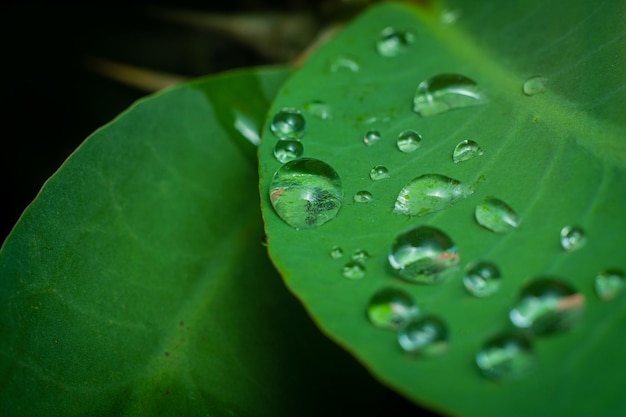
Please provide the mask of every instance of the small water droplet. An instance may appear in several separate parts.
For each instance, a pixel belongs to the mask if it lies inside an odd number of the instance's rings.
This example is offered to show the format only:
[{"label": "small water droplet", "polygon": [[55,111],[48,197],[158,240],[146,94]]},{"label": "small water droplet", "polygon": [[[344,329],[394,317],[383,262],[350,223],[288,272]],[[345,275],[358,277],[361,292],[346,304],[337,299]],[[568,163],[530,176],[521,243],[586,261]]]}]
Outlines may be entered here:
[{"label": "small water droplet", "polygon": [[472,80],[462,75],[456,74],[439,74],[421,82],[418,86],[413,101],[413,111],[425,117],[430,116],[454,109],[485,104],[488,100],[486,93]]},{"label": "small water droplet", "polygon": [[379,132],[375,130],[368,130],[364,136],[363,141],[367,146],[371,146],[379,142],[382,138]]},{"label": "small water droplet", "polygon": [[477,142],[470,140],[463,140],[457,144],[454,150],[453,155],[453,162],[456,163],[469,160],[475,157],[480,156],[484,154],[484,152]]},{"label": "small water droplet", "polygon": [[410,153],[416,150],[421,146],[422,138],[418,133],[412,130],[405,130],[398,135],[397,142],[397,146],[400,151],[404,153]]},{"label": "small water droplet", "polygon": [[261,238],[261,242],[262,246],[267,247],[268,245],[268,238],[266,234],[264,234]]},{"label": "small water droplet", "polygon": [[492,338],[485,343],[476,355],[476,363],[482,374],[486,377],[495,380],[510,380],[517,379],[523,376],[527,373],[534,363],[534,355],[532,349],[532,345],[529,339],[520,335],[505,333]]},{"label": "small water droplet", "polygon": [[300,158],[303,154],[304,148],[300,140],[296,138],[283,138],[285,139],[278,140],[274,148],[274,156],[279,162],[284,163]]},{"label": "small water droplet", "polygon": [[440,354],[446,351],[448,346],[448,332],[447,327],[443,321],[438,317],[431,315],[428,315],[415,318],[410,321],[399,330],[398,335],[398,342],[404,351],[425,356],[432,356]]},{"label": "small water droplet", "polygon": [[519,228],[521,220],[515,211],[503,201],[496,198],[489,197],[484,200],[484,202],[476,207],[475,212],[475,218],[480,225],[496,233],[506,233],[513,229]]},{"label": "small water droplet", "polygon": [[538,76],[532,76],[525,81],[523,85],[523,93],[528,96],[532,96],[546,92],[547,79],[546,77]]},{"label": "small water droplet", "polygon": [[390,287],[387,287],[380,290],[373,295],[368,304],[367,309],[367,315],[370,322],[375,326],[382,329],[397,330],[418,314],[418,308],[413,299],[409,294],[402,290]]},{"label": "small water droplet", "polygon": [[332,60],[329,66],[329,70],[332,72],[339,72],[344,71],[356,73],[360,70],[360,66],[356,60],[352,58],[344,56],[339,56]]},{"label": "small water droplet", "polygon": [[330,254],[331,258],[334,259],[338,259],[343,257],[344,253],[341,247],[337,246],[335,246],[331,249]]},{"label": "small water droplet", "polygon": [[443,9],[441,13],[440,18],[441,22],[445,24],[452,24],[456,22],[461,16],[463,12],[459,9]]},{"label": "small water droplet", "polygon": [[303,158],[285,163],[276,171],[270,184],[269,190],[271,203],[279,216],[288,224],[297,229],[305,229],[317,227],[334,218],[342,207],[343,195],[341,180],[339,176],[331,166],[320,160],[309,158]]},{"label": "small water droplet", "polygon": [[410,282],[433,284],[440,282],[453,272],[459,261],[459,257],[455,244],[442,230],[429,226],[418,226],[402,233],[394,240],[388,258],[389,263],[399,276]]},{"label": "small water droplet", "polygon": [[475,186],[470,187],[457,180],[438,174],[425,174],[415,178],[402,188],[395,202],[394,213],[412,216],[421,216],[450,207],[458,201],[467,197],[474,192]]},{"label": "small water droplet", "polygon": [[612,300],[624,292],[626,285],[626,279],[623,271],[616,269],[608,269],[598,274],[595,279],[595,290],[597,295],[601,300],[606,301]]},{"label": "small water droplet", "polygon": [[585,297],[568,284],[559,279],[548,277],[542,277],[532,281],[523,288],[515,305],[509,313],[510,320],[517,328],[529,330],[536,334],[548,334],[568,329],[575,325],[582,315],[585,302]]},{"label": "small water droplet", "polygon": [[371,180],[376,181],[377,181],[389,178],[390,176],[388,169],[385,167],[380,165],[376,165],[378,166],[373,167],[370,172],[370,176]]},{"label": "small water droplet", "polygon": [[561,243],[562,248],[567,251],[570,252],[577,250],[583,247],[586,243],[587,239],[585,231],[579,226],[570,226],[572,225],[563,227],[560,233]]},{"label": "small water droplet", "polygon": [[468,266],[463,281],[466,290],[475,297],[485,297],[493,294],[499,289],[501,282],[501,274],[498,268],[494,263],[487,261],[481,261],[469,264]]},{"label": "small water droplet", "polygon": [[362,263],[366,262],[370,257],[370,255],[366,250],[360,249],[356,249],[352,256],[352,259],[357,262]]},{"label": "small water droplet", "polygon": [[356,192],[354,196],[354,202],[359,203],[368,203],[372,201],[373,201],[373,197],[371,193],[368,191],[362,190],[357,192]]},{"label": "small water droplet", "polygon": [[308,102],[304,105],[304,109],[306,112],[323,120],[329,120],[333,118],[333,114],[331,106],[325,102],[320,100],[313,100]]},{"label": "small water droplet", "polygon": [[280,139],[288,137],[299,138],[303,136],[305,129],[306,122],[304,117],[299,110],[292,108],[284,108],[275,114],[270,125],[271,131]]},{"label": "small water droplet", "polygon": [[380,37],[376,45],[377,50],[380,55],[386,57],[393,57],[406,52],[414,42],[415,36],[411,31],[401,31],[391,27],[387,27],[381,32]]},{"label": "small water droplet", "polygon": [[342,269],[342,276],[348,279],[355,280],[361,279],[365,277],[365,267],[361,263],[354,261],[348,261]]}]

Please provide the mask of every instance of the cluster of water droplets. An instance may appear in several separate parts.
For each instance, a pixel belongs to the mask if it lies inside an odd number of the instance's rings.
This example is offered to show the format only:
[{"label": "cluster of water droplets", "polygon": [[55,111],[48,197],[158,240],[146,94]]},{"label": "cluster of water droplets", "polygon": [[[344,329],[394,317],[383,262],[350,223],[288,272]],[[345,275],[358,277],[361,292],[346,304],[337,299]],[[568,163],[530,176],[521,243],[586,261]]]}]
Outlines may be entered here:
[{"label": "cluster of water droplets", "polygon": [[[367,250],[363,249],[356,249],[349,260],[345,263],[341,269],[341,274],[344,278],[352,280],[358,280],[365,277],[366,273],[365,263],[369,260],[371,256]],[[330,251],[330,257],[333,259],[341,259],[344,255],[343,249],[339,246],[334,246]]]}]

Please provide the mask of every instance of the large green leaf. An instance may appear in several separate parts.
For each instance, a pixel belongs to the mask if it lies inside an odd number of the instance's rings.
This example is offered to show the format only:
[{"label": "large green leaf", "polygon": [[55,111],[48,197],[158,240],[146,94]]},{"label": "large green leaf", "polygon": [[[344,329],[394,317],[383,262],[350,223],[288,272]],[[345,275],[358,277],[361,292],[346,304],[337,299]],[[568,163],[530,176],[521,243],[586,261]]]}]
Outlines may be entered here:
[{"label": "large green leaf", "polygon": [[351,357],[320,335],[300,306],[285,290],[261,243],[263,233],[258,198],[256,148],[239,133],[254,141],[274,92],[289,73],[285,68],[237,72],[198,80],[141,100],[113,122],[94,133],[46,184],[34,202],[29,206],[0,251],[0,416],[156,416],[269,416],[322,415],[334,410],[375,410],[389,403],[412,406],[373,380]]},{"label": "large green leaf", "polygon": [[[603,303],[594,293],[594,277],[605,268],[626,269],[626,120],[626,53],[624,49],[626,9],[618,1],[520,1],[502,3],[489,1],[418,7],[387,3],[371,9],[319,50],[282,88],[267,119],[284,107],[306,108],[311,100],[323,100],[333,108],[333,119],[321,119],[305,112],[307,127],[302,140],[305,156],[327,162],[340,174],[345,199],[337,217],[316,228],[296,230],[280,219],[269,201],[270,180],[280,165],[271,155],[276,138],[266,127],[260,151],[263,208],[271,257],[291,289],[302,301],[321,329],[361,361],[374,375],[413,400],[449,414],[468,416],[613,416],[626,414],[623,386],[626,357],[623,353],[626,297]],[[571,331],[532,338],[535,362],[528,375],[518,380],[496,382],[483,377],[475,364],[474,356],[488,339],[510,328],[508,313],[526,283],[542,274],[554,276],[578,289],[587,300],[583,318]],[[378,289],[390,286],[406,290],[423,311],[441,316],[449,328],[449,351],[438,358],[422,358],[402,353],[395,333],[374,328],[366,319],[366,304]],[[461,261],[457,272],[440,285],[417,285],[401,280],[393,274],[386,259],[396,235],[411,227],[428,224],[444,231],[456,242]],[[445,175],[469,184],[478,183],[475,193],[442,211],[413,218],[392,213],[399,191],[410,179],[429,173]],[[417,85],[432,76],[447,73],[461,74],[474,80],[489,96],[487,104],[455,109],[423,118],[411,109]],[[472,298],[462,286],[462,268],[478,258],[496,262],[503,275],[500,291],[487,299]],[[474,208],[490,195],[506,201],[522,218],[521,227],[507,234],[495,234],[475,223]],[[382,57],[375,47],[386,26],[413,33],[416,38],[405,53]],[[569,223],[584,227],[589,239],[583,248],[569,253],[560,248],[560,230]],[[364,279],[343,279],[341,271],[352,254],[362,248],[371,254]],[[456,164],[451,161],[455,145],[466,138],[479,142],[485,155]],[[407,154],[398,151],[395,137],[405,129],[416,129],[424,138],[420,150]],[[523,81],[536,74],[547,79],[546,92],[530,96],[523,93]],[[370,181],[369,170],[378,164],[389,168],[389,179]],[[372,146],[364,146],[363,137],[370,128],[380,131],[383,140]],[[373,202],[356,204],[352,197],[362,189],[372,193]],[[331,68],[339,57],[353,60],[352,68]],[[335,260],[328,255],[336,244],[346,256]]]}]

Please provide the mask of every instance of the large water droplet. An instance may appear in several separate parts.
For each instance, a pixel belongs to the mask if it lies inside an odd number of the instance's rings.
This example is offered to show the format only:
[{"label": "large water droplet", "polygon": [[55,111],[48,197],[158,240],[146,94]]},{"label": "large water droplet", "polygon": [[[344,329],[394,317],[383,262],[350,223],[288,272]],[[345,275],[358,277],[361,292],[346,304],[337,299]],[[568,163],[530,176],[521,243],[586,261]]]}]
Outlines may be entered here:
[{"label": "large water droplet", "polygon": [[585,231],[581,227],[577,226],[565,226],[560,233],[560,239],[562,248],[567,251],[570,252],[577,250],[583,247],[586,243],[587,239]]},{"label": "large water droplet", "polygon": [[304,117],[299,110],[292,108],[284,108],[275,114],[270,125],[271,131],[280,139],[288,137],[292,137],[299,138],[303,136],[305,129],[306,122]]},{"label": "large water droplet", "polygon": [[519,227],[521,223],[521,219],[511,207],[501,200],[496,198],[489,197],[484,200],[484,202],[476,207],[475,212],[475,218],[480,225],[496,233],[506,233]]},{"label": "large water droplet", "polygon": [[382,32],[376,46],[379,54],[385,57],[393,57],[406,52],[413,43],[415,39],[415,35],[409,31],[401,31],[391,27],[387,27]]},{"label": "large water droplet", "polygon": [[334,218],[341,207],[343,199],[341,179],[334,169],[323,161],[310,158],[302,158],[284,164],[275,173],[269,187],[270,199],[273,206],[278,215],[288,224],[297,229],[305,229],[317,227]]},{"label": "large water droplet", "polygon": [[363,138],[363,141],[366,145],[371,146],[377,143],[382,139],[381,135],[378,131],[374,130],[370,130],[365,133],[365,134]]},{"label": "large water droplet", "polygon": [[374,326],[384,329],[397,330],[418,314],[418,309],[412,297],[404,291],[396,288],[387,287],[380,290],[373,295],[368,304],[367,309],[367,315],[369,320]]},{"label": "large water droplet", "polygon": [[413,101],[413,111],[423,116],[430,116],[454,109],[485,104],[488,100],[486,93],[472,80],[462,75],[456,74],[439,74],[421,82],[418,86]]},{"label": "large water droplet", "polygon": [[482,374],[490,379],[499,380],[508,380],[517,379],[525,375],[532,366],[534,362],[534,356],[530,340],[525,337],[514,334],[501,334],[487,341],[476,355],[476,363]]},{"label": "large water droplet", "polygon": [[501,282],[501,274],[498,268],[494,263],[486,261],[480,261],[468,265],[463,281],[465,287],[469,293],[477,297],[485,297],[493,294],[499,289]]},{"label": "large water droplet", "polygon": [[442,230],[429,226],[417,226],[398,235],[392,245],[388,258],[390,264],[399,276],[410,282],[433,284],[443,280],[454,271],[459,261],[459,257],[455,244]]},{"label": "large water droplet", "polygon": [[354,261],[348,261],[342,269],[342,276],[348,279],[354,280],[361,279],[365,277],[365,267],[361,263]]},{"label": "large water droplet", "polygon": [[470,140],[464,140],[457,144],[453,152],[453,162],[456,163],[469,160],[475,157],[480,156],[484,154],[484,152],[477,142]]},{"label": "large water droplet", "polygon": [[304,148],[302,144],[299,139],[295,138],[283,138],[285,139],[278,140],[274,148],[274,156],[279,162],[284,163],[300,158],[303,154]]},{"label": "large water droplet", "polygon": [[420,216],[441,210],[450,207],[458,201],[467,197],[474,192],[474,186],[470,187],[457,180],[438,174],[426,174],[415,178],[402,188],[395,202],[394,213],[412,216]]},{"label": "large water droplet", "polygon": [[325,102],[320,100],[312,100],[304,104],[304,110],[308,113],[323,120],[329,120],[333,118],[333,114],[331,106]]},{"label": "large water droplet", "polygon": [[373,197],[371,193],[368,191],[362,190],[357,192],[356,192],[354,196],[354,202],[359,203],[368,203],[372,201],[373,201]]},{"label": "large water droplet", "polygon": [[568,284],[561,280],[549,277],[543,277],[532,281],[522,289],[519,299],[509,313],[510,320],[516,327],[529,330],[536,334],[547,334],[569,329],[576,324],[582,315],[585,302],[584,296]]},{"label": "large water droplet", "polygon": [[360,66],[356,60],[352,58],[344,56],[339,56],[332,60],[329,66],[329,70],[332,72],[339,72],[343,71],[352,72],[357,72],[360,70]]},{"label": "large water droplet", "polygon": [[547,78],[540,76],[534,76],[529,78],[524,82],[523,87],[523,93],[528,96],[532,96],[543,93],[546,91]]},{"label": "large water droplet", "polygon": [[387,168],[381,165],[376,165],[378,166],[373,167],[370,172],[370,176],[371,180],[376,181],[377,181],[389,178],[390,176],[389,172]]},{"label": "large water droplet", "polygon": [[448,331],[444,322],[438,317],[431,315],[426,315],[414,319],[410,321],[399,330],[398,335],[398,340],[400,345],[406,352],[418,354],[425,356],[433,356],[443,353],[447,349],[448,343]]},{"label": "large water droplet", "polygon": [[334,259],[338,259],[343,257],[344,253],[341,247],[337,246],[335,246],[331,249],[330,254],[331,258]]},{"label": "large water droplet", "polygon": [[410,153],[416,150],[421,146],[422,138],[418,133],[412,130],[405,130],[398,135],[397,142],[397,146],[400,151],[404,153]]},{"label": "large water droplet", "polygon": [[626,279],[623,271],[616,269],[608,269],[598,274],[595,279],[595,290],[597,295],[601,300],[606,301],[612,300],[622,294],[626,288]]}]

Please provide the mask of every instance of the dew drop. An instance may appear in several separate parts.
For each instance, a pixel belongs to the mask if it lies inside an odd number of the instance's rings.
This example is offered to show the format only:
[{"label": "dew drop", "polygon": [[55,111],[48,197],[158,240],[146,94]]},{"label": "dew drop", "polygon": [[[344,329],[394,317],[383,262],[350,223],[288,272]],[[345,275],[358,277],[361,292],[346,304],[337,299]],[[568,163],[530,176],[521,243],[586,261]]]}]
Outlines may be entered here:
[{"label": "dew drop", "polygon": [[418,86],[413,101],[413,111],[425,117],[434,115],[454,109],[485,104],[488,100],[486,93],[472,80],[462,75],[456,74],[439,74],[421,82]]},{"label": "dew drop", "polygon": [[275,157],[279,162],[284,163],[300,158],[303,154],[304,148],[300,140],[296,138],[283,138],[285,139],[278,140],[274,148],[273,152]]},{"label": "dew drop", "polygon": [[382,138],[379,132],[375,130],[370,130],[365,133],[365,134],[363,138],[363,142],[368,146],[371,146],[379,142]]},{"label": "dew drop", "polygon": [[421,216],[450,207],[458,201],[467,197],[473,193],[475,188],[466,185],[457,180],[438,174],[425,174],[415,178],[402,188],[395,202],[394,213],[412,216]]},{"label": "dew drop", "polygon": [[380,290],[373,295],[370,300],[367,307],[367,316],[372,325],[382,329],[397,330],[418,314],[418,308],[413,299],[409,294],[402,290],[390,287],[387,287]]},{"label": "dew drop", "polygon": [[370,255],[367,250],[360,249],[358,249],[353,253],[352,258],[355,262],[363,263],[367,261],[370,257]]},{"label": "dew drop", "polygon": [[410,282],[431,284],[440,282],[453,272],[459,261],[459,257],[455,244],[442,230],[429,226],[418,226],[402,233],[394,240],[388,258],[389,263],[394,271],[401,277]]},{"label": "dew drop", "polygon": [[370,172],[370,176],[371,180],[376,181],[377,181],[389,178],[390,176],[388,169],[383,166],[379,165],[374,167],[373,167]]},{"label": "dew drop", "polygon": [[476,221],[482,226],[496,233],[506,233],[513,229],[519,228],[521,220],[515,211],[511,207],[501,200],[495,198],[489,197],[484,200],[484,202],[476,207],[475,212]]},{"label": "dew drop", "polygon": [[332,60],[329,66],[329,70],[332,72],[341,72],[343,71],[356,73],[360,70],[360,66],[357,61],[352,58],[344,56],[339,56]]},{"label": "dew drop", "polygon": [[486,297],[491,295],[497,291],[501,284],[501,274],[499,269],[494,263],[487,261],[480,261],[468,265],[463,281],[466,290],[475,297]]},{"label": "dew drop", "polygon": [[414,42],[415,36],[411,31],[401,31],[391,27],[387,27],[381,32],[380,37],[376,45],[377,50],[380,55],[386,57],[393,57],[399,55],[408,51],[410,47]]},{"label": "dew drop", "polygon": [[285,163],[275,173],[269,187],[270,199],[273,206],[278,215],[288,224],[297,229],[307,229],[317,227],[334,218],[340,209],[343,201],[343,194],[341,180],[339,176],[331,166],[320,160],[309,158],[302,158]]},{"label": "dew drop", "polygon": [[415,318],[410,321],[399,330],[398,335],[398,342],[404,351],[425,356],[432,356],[440,354],[447,350],[448,342],[448,332],[447,327],[441,319],[432,315],[427,315]]},{"label": "dew drop", "polygon": [[357,192],[356,192],[354,196],[354,202],[359,203],[368,203],[372,201],[373,201],[373,197],[371,193],[368,191],[362,190]]},{"label": "dew drop", "polygon": [[569,329],[575,325],[582,315],[585,302],[585,297],[568,284],[561,280],[549,277],[542,277],[532,281],[523,288],[515,305],[508,314],[512,324],[521,329],[527,329],[536,334],[548,334]]},{"label": "dew drop", "polygon": [[331,106],[325,102],[320,100],[313,100],[308,102],[304,106],[304,110],[308,113],[323,120],[329,120],[333,118],[333,114]]},{"label": "dew drop", "polygon": [[398,135],[397,140],[397,146],[400,151],[404,153],[410,153],[416,150],[421,146],[422,138],[418,133],[412,130],[405,130]]},{"label": "dew drop", "polygon": [[456,163],[469,160],[476,157],[484,154],[484,152],[477,142],[470,140],[463,140],[457,144],[454,150],[453,155],[453,162]]},{"label": "dew drop", "polygon": [[354,261],[348,261],[342,269],[342,276],[347,279],[356,280],[361,279],[365,277],[365,267],[361,263]]},{"label": "dew drop", "polygon": [[339,259],[343,257],[344,253],[341,247],[337,246],[335,246],[331,249],[330,253],[330,257],[333,259]]},{"label": "dew drop", "polygon": [[440,21],[444,24],[452,24],[456,22],[462,15],[462,11],[459,9],[443,9],[440,15]]},{"label": "dew drop", "polygon": [[531,343],[529,339],[520,335],[505,333],[492,338],[485,343],[476,355],[476,363],[482,374],[486,377],[495,380],[510,380],[517,379],[525,375],[533,365],[534,361],[534,356]]},{"label": "dew drop", "polygon": [[547,78],[540,76],[532,76],[525,81],[522,89],[524,94],[528,96],[532,96],[543,93],[546,91]]},{"label": "dew drop", "polygon": [[595,279],[595,290],[597,295],[601,300],[606,301],[613,300],[625,291],[626,285],[626,279],[623,271],[616,269],[608,269],[598,274]]},{"label": "dew drop", "polygon": [[306,122],[304,117],[299,110],[292,108],[284,108],[275,114],[270,125],[271,131],[280,139],[288,137],[299,138],[303,136],[305,129]]},{"label": "dew drop", "polygon": [[560,233],[560,239],[562,248],[568,252],[572,252],[581,248],[586,244],[587,239],[585,231],[581,227],[577,226],[565,226]]}]

